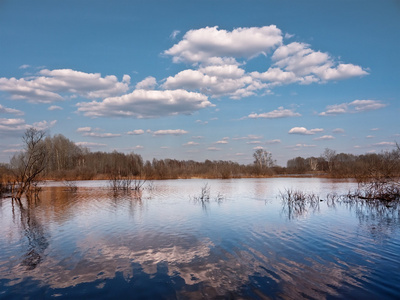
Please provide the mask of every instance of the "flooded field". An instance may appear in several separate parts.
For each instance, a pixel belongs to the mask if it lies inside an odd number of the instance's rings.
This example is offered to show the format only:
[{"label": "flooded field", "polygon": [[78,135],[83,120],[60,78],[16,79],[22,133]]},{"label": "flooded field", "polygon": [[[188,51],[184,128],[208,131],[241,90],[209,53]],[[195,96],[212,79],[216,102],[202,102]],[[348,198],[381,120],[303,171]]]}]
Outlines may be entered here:
[{"label": "flooded field", "polygon": [[[328,194],[344,194],[357,186],[354,182],[314,178],[269,178],[264,179],[206,180],[175,180],[146,182],[142,195],[132,192],[113,192],[106,181],[76,182],[76,192],[63,183],[47,183],[37,200],[29,203],[23,200],[22,205],[8,198],[0,199],[0,299],[43,298],[72,299],[194,299],[235,298],[244,299],[400,299],[400,213],[398,207],[369,205],[360,202],[328,201]],[[320,200],[312,205],[307,204],[301,207],[289,207],[279,195],[287,189],[294,189],[320,196]]]}]

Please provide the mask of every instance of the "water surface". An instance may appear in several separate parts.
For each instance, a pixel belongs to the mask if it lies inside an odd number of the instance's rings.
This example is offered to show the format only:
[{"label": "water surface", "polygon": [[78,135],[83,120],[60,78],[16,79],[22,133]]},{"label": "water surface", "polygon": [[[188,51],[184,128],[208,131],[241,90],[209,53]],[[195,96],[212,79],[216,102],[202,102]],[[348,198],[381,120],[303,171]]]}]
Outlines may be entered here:
[{"label": "water surface", "polygon": [[[330,193],[344,194],[355,186],[353,182],[314,178],[271,178],[266,179],[204,180],[175,180],[148,182],[140,198],[134,193],[113,193],[107,186],[107,181],[77,182],[77,192],[70,191],[61,183],[48,183],[37,201],[22,201],[22,206],[8,198],[0,200],[0,299],[69,298],[100,299],[117,298],[142,299],[201,299],[205,298],[274,299],[400,299],[400,215],[398,207],[374,206],[356,203],[325,201]],[[279,194],[289,188],[319,195],[322,201],[315,205],[295,210],[284,205]],[[210,190],[210,200],[202,203],[198,198],[206,182]]]}]

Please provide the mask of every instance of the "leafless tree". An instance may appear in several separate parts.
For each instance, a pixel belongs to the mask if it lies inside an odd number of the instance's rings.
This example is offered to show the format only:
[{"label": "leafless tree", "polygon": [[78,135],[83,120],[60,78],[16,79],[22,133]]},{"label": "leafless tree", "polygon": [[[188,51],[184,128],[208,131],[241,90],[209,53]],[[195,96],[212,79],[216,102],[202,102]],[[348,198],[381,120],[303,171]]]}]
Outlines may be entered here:
[{"label": "leafless tree", "polygon": [[263,149],[259,149],[255,151],[253,155],[254,159],[254,163],[257,168],[257,169],[261,171],[261,173],[264,173],[270,169],[275,165],[275,161],[272,158],[272,154],[269,152]]},{"label": "leafless tree", "polygon": [[45,169],[47,157],[46,148],[44,142],[45,132],[32,127],[27,129],[22,139],[25,147],[23,151],[13,156],[10,163],[15,179],[15,185],[14,198],[19,200],[24,193],[32,191],[37,185],[36,183],[38,175]]}]

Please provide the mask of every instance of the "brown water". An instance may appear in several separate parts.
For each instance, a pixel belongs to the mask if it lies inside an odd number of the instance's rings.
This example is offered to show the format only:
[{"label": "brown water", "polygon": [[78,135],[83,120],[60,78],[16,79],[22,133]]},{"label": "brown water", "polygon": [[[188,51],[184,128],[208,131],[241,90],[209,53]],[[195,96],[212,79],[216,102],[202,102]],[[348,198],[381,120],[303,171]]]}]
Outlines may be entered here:
[{"label": "brown water", "polygon": [[[22,206],[8,198],[0,200],[0,299],[78,298],[87,299],[177,299],[230,298],[273,299],[337,299],[400,299],[400,208],[354,203],[325,201],[328,193],[343,194],[356,186],[352,182],[313,178],[274,178],[269,179],[207,180],[174,180],[149,182],[139,199],[135,193],[114,193],[107,187],[107,181],[76,182],[79,189],[75,192],[68,191],[62,183],[48,183],[38,200],[30,203],[22,200]],[[284,204],[278,194],[289,188],[315,193],[323,200],[317,205],[294,209]],[[203,203],[197,199],[206,182],[210,190],[210,200]]]}]

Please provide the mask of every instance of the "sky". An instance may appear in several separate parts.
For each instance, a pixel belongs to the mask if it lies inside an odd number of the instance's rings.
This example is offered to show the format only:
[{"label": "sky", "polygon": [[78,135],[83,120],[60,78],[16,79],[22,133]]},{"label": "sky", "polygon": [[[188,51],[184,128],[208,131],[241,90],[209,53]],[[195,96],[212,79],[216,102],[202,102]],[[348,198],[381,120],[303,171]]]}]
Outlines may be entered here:
[{"label": "sky", "polygon": [[26,129],[33,126],[51,135],[61,134],[79,145],[95,151],[138,153],[146,160],[170,158],[184,160],[229,160],[247,164],[252,163],[254,150],[265,149],[283,167],[290,158],[320,156],[326,148],[345,153],[360,154],[390,150],[400,141],[400,58],[400,2],[387,0],[265,1],[212,0],[156,1],[54,0],[48,1],[0,0],[0,162],[8,162],[14,153],[23,147],[21,138]]}]

